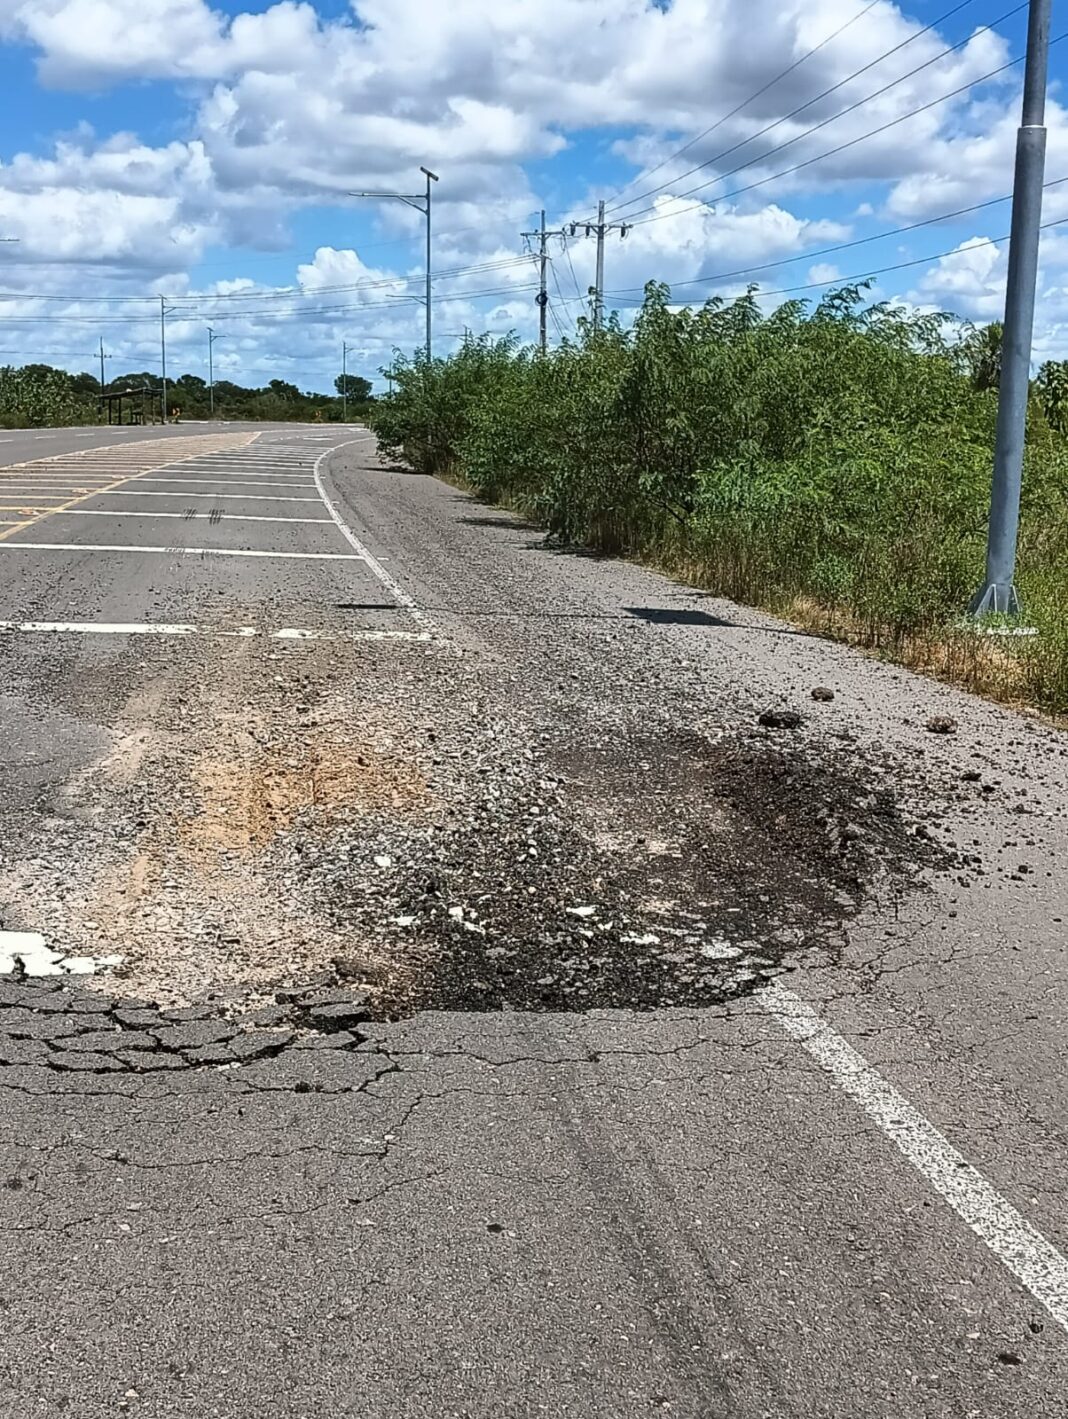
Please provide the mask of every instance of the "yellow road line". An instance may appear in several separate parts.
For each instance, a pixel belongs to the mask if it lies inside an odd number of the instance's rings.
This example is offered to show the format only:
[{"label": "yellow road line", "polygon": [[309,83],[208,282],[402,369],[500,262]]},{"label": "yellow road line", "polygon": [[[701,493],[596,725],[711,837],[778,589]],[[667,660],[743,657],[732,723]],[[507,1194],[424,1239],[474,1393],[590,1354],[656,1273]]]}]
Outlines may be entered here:
[{"label": "yellow road line", "polygon": [[[60,514],[84,501],[117,488],[129,481],[134,481],[147,473],[205,456],[210,451],[200,448],[181,457],[174,457],[162,463],[156,463],[135,473],[125,473],[105,486],[82,493],[46,510],[41,511],[27,521],[10,525],[6,531],[0,532],[0,542],[10,537],[17,531],[31,525],[35,525],[53,515]],[[233,444],[227,442],[214,451],[221,452],[230,447],[242,447],[253,441],[256,435],[246,436],[245,444]],[[156,441],[143,441],[158,446]],[[184,443],[188,440],[173,440]]]}]

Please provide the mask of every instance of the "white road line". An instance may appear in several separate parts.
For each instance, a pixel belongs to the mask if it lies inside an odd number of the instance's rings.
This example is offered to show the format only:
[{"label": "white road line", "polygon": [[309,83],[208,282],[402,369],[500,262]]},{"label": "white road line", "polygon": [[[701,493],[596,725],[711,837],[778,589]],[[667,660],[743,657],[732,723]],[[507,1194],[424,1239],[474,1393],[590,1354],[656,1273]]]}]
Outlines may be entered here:
[{"label": "white road line", "polygon": [[197,627],[191,624],[171,623],[90,623],[68,622],[26,622],[0,621],[0,632],[45,633],[120,634],[139,634],[169,636],[189,636],[197,633]]},{"label": "white road line", "polygon": [[163,492],[144,492],[137,489],[111,489],[100,496],[121,496],[167,498],[190,498],[230,500],[245,502],[309,502],[320,505],[319,496],[287,496],[252,494],[235,494],[200,492],[171,491]]},{"label": "white road line", "polygon": [[[144,483],[172,483],[177,482],[183,485],[205,485],[216,486],[219,480],[215,478],[188,478],[182,475],[169,478],[165,477],[143,477],[138,480]],[[242,480],[232,480],[227,486],[284,487],[311,487],[315,485],[310,481],[286,481],[268,482],[261,480]]]},{"label": "white road line", "polygon": [[[177,511],[149,511],[129,509],[110,510],[78,508],[72,508],[62,512],[60,516],[95,516],[132,519],[163,518],[187,520],[201,520],[210,518],[212,514],[204,511],[198,512],[193,510]],[[244,521],[279,523],[294,525],[332,525],[331,519],[226,513],[219,512],[216,522],[228,522]]]},{"label": "white road line", "polygon": [[229,466],[217,466],[210,462],[206,461],[189,466],[187,470],[190,474],[208,474],[228,477],[241,476],[269,479],[280,477],[310,477],[311,465],[299,466],[291,462],[275,467],[262,467],[255,465]]},{"label": "white road line", "polygon": [[330,553],[244,549],[147,546],[120,544],[59,543],[48,543],[13,541],[0,541],[0,552],[10,549],[87,552],[115,552],[153,554],[173,556],[225,556],[314,560],[332,560],[367,561],[366,557],[353,553]]},{"label": "white road line", "polygon": [[264,486],[278,486],[282,487],[294,485],[306,487],[312,486],[311,477],[301,477],[291,471],[287,477],[264,476],[254,472],[245,474],[229,473],[221,473],[208,469],[195,469],[183,474],[173,481],[192,482],[209,482],[221,486],[252,484]]},{"label": "white road line", "polygon": [[247,639],[262,635],[275,640],[401,641],[412,642],[430,642],[433,638],[430,633],[398,630],[357,630],[337,633],[310,629],[285,627],[272,631],[261,631],[254,627],[219,628],[199,626],[191,623],[107,623],[85,622],[26,622],[0,621],[0,633],[8,632],[37,634],[138,635],[172,637],[187,637],[197,635]]},{"label": "white road line", "polygon": [[313,470],[315,486],[323,502],[342,535],[399,604],[404,607],[415,621],[429,630],[436,629],[430,617],[420,609],[409,593],[405,591],[376,559],[347,525],[339,512],[327,495],[322,482],[321,469],[325,460],[340,449],[376,436],[371,434],[349,440],[323,452],[316,460]]},{"label": "white road line", "polygon": [[834,1032],[804,1000],[776,982],[755,996],[760,1005],[784,1027],[856,1103],[862,1108],[971,1229],[1067,1332],[1068,1328],[1068,1260],[1013,1207],[1003,1199],[950,1142],[859,1054],[845,1039]]}]

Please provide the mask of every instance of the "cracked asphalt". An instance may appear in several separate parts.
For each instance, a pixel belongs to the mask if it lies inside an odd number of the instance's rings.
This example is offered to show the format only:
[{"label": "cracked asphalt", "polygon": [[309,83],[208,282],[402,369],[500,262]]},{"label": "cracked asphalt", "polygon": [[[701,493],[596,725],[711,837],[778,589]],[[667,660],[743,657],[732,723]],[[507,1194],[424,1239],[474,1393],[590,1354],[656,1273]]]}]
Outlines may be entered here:
[{"label": "cracked asphalt", "polygon": [[[1,931],[42,933],[58,960],[122,955],[122,965],[96,975],[0,976],[0,1195],[5,1233],[0,1414],[270,1419],[360,1415],[954,1419],[1065,1415],[1068,1346],[1055,1259],[1068,1249],[1064,1183],[1068,745],[1059,731],[628,565],[553,550],[535,530],[442,484],[382,465],[362,431],[225,429],[166,460],[153,430],[78,468],[41,464],[81,445],[63,431],[6,456],[19,521],[0,541]],[[938,1132],[916,1159],[859,1086],[802,1046],[776,1002],[796,996]],[[940,1146],[1049,1247],[1050,1271],[949,1199]],[[800,713],[796,729],[760,724],[768,711]],[[936,714],[957,722],[950,735],[927,730]]]}]

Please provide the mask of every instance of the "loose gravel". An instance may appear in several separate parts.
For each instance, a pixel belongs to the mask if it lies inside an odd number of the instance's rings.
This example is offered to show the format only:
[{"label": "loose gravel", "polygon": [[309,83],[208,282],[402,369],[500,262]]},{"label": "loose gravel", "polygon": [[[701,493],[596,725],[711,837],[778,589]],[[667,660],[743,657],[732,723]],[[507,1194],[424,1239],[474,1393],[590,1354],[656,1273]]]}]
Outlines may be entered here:
[{"label": "loose gravel", "polygon": [[[847,924],[873,892],[905,893],[954,861],[926,828],[922,799],[931,788],[886,754],[830,734],[788,707],[760,713],[726,702],[714,712],[680,714],[677,697],[620,696],[615,702],[564,682],[562,694],[450,645],[314,643],[278,648],[199,642],[181,648],[147,647],[138,658],[141,686],[113,718],[107,748],[54,800],[14,815],[15,866],[4,893],[3,926],[44,931],[53,949],[98,957],[121,955],[124,963],[89,986],[131,1000],[133,1030],[142,1010],[198,1002],[231,1014],[291,1005],[293,989],[337,987],[357,992],[362,1013],[385,1020],[425,1009],[565,1011],[714,1004],[745,995],[808,951],[833,960]],[[288,1047],[268,1031],[351,1029],[346,996],[318,1002],[316,1016],[294,1022],[290,1010],[263,1027],[262,1049]],[[185,1046],[156,1030],[153,1049],[199,1063],[225,1062],[233,1039],[192,1030]],[[142,1042],[122,1047],[123,1067],[147,1067]],[[76,711],[78,687],[63,688]]]}]

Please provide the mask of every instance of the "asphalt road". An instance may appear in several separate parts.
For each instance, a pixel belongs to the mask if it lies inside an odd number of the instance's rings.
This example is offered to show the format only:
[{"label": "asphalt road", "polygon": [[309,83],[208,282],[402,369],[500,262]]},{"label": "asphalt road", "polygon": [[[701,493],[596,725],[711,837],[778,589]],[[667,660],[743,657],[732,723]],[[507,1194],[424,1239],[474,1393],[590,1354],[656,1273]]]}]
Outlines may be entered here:
[{"label": "asphalt road", "polygon": [[[60,430],[37,451],[0,444],[7,461],[55,460],[0,472],[1,929],[41,933],[59,955],[124,956],[114,973],[0,981],[0,1145],[5,1252],[0,1413],[13,1416],[520,1416],[955,1419],[1068,1414],[1068,1220],[1065,1215],[1066,743],[1057,731],[625,564],[554,552],[534,530],[439,483],[381,465],[364,431],[226,426],[103,443]],[[529,921],[558,954],[523,976]],[[761,730],[762,709],[800,708],[800,730]],[[512,943],[519,947],[507,984],[486,984]],[[339,977],[371,985],[368,1015]],[[621,931],[620,914],[634,910],[652,929]],[[957,721],[947,736],[926,729],[934,714]],[[337,953],[365,953],[346,976]]]},{"label": "asphalt road", "polygon": [[87,449],[110,447],[159,439],[182,438],[207,431],[229,431],[254,428],[258,430],[285,427],[259,424],[254,426],[225,421],[206,423],[202,421],[187,421],[176,424],[139,426],[89,426],[78,428],[18,430],[0,430],[0,467]]}]

